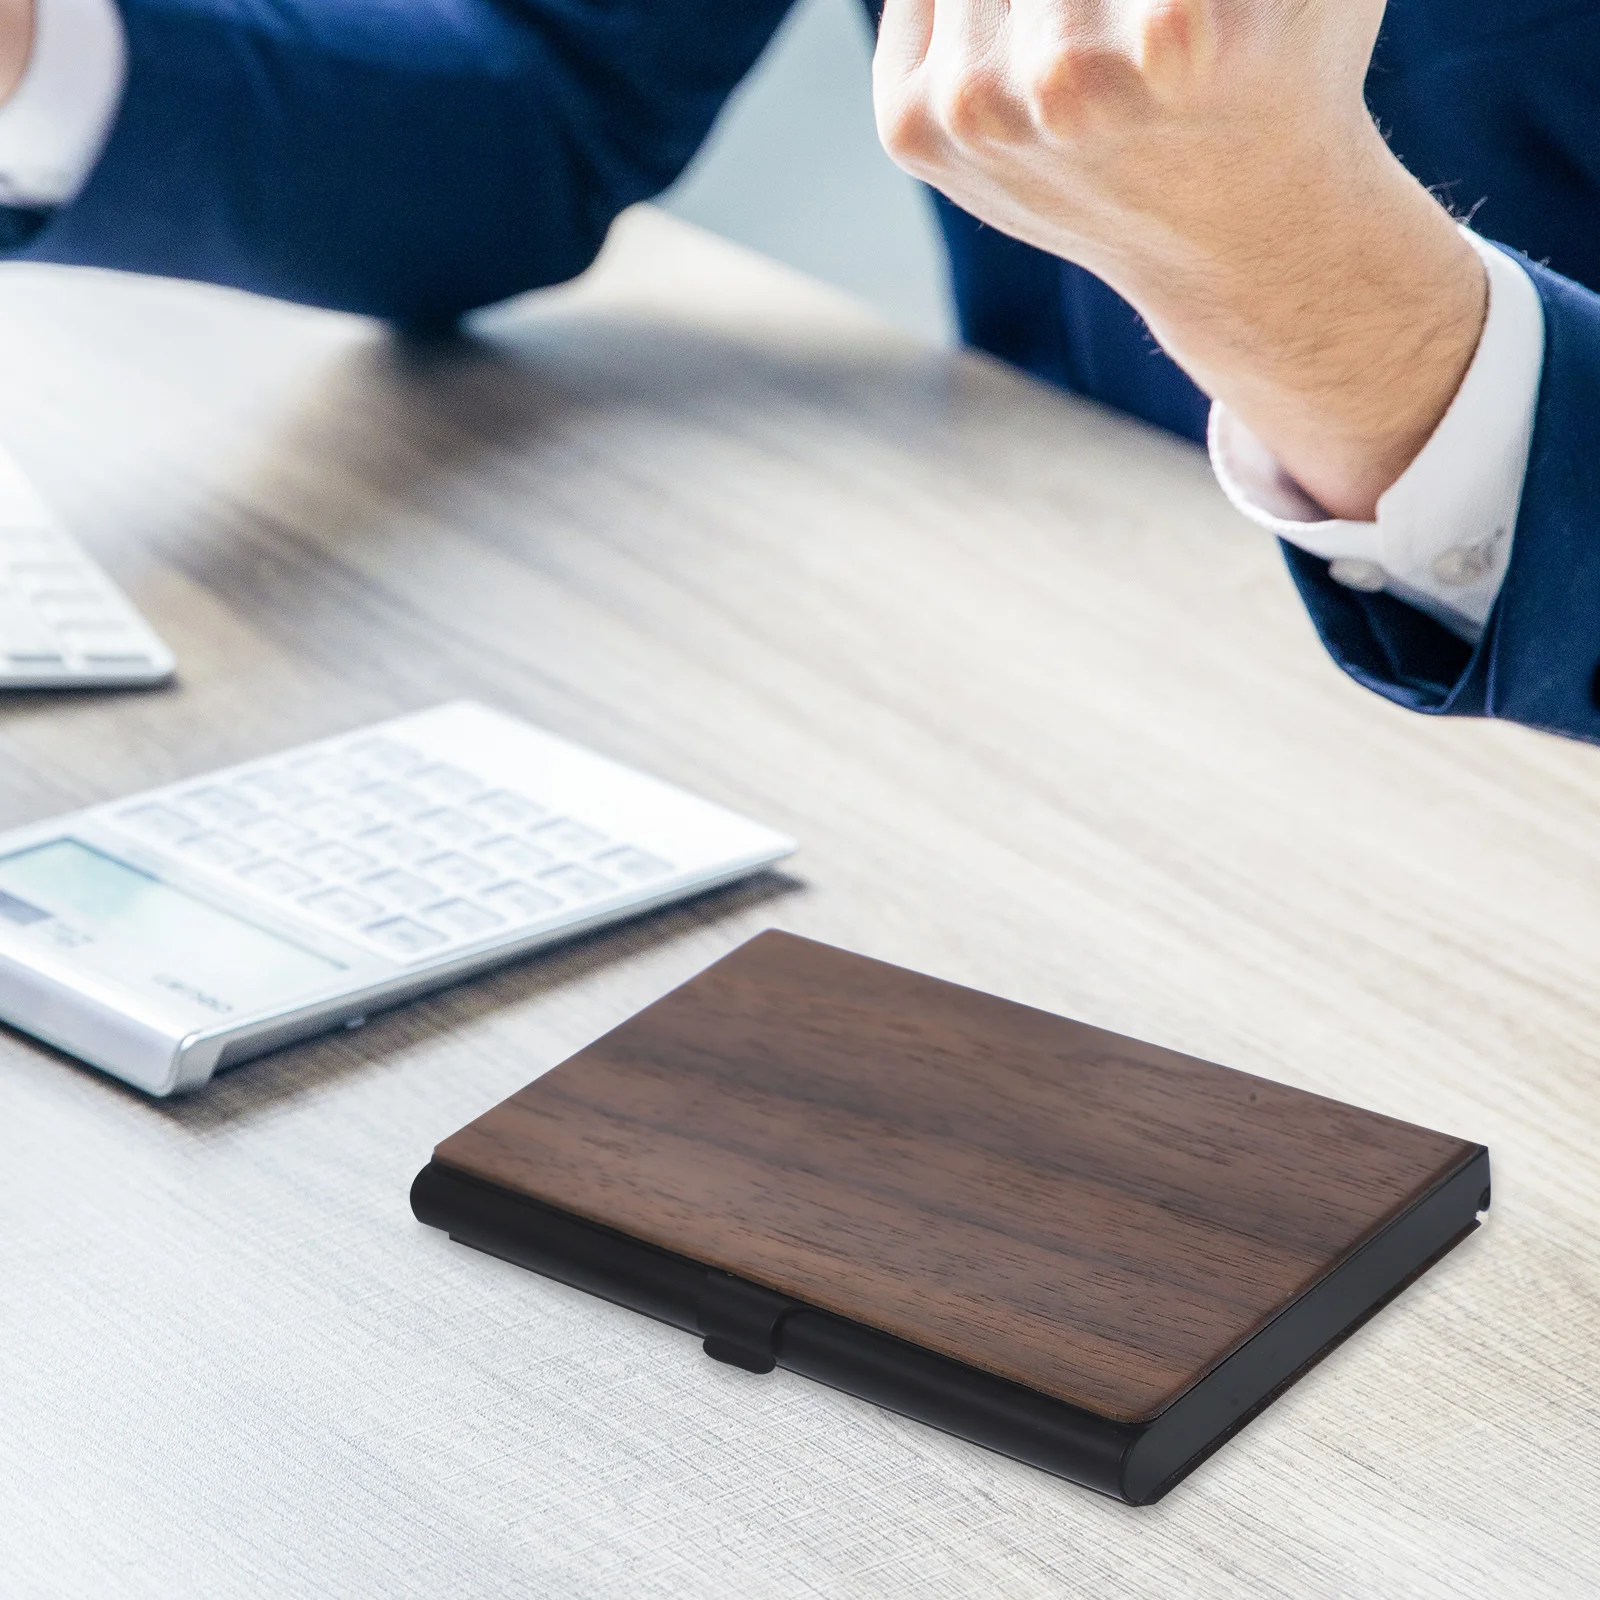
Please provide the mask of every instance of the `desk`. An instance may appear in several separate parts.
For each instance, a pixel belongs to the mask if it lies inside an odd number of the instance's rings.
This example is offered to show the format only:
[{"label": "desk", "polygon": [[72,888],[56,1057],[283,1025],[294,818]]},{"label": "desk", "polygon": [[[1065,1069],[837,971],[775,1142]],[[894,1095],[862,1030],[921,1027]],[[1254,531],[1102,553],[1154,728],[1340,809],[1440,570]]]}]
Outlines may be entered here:
[{"label": "desk", "polygon": [[[14,698],[0,707],[0,824],[15,824],[462,694],[485,699],[791,831],[804,843],[791,871],[541,958],[239,1071],[186,1102],[157,1104],[10,1034],[0,1038],[0,1590],[17,1596],[732,1597],[1539,1595],[1591,1591],[1600,1565],[1600,990],[1600,753],[1520,730],[1410,718],[1346,683],[1321,655],[1272,546],[1225,507],[1198,452],[971,357],[921,349],[838,296],[649,211],[633,212],[581,284],[496,311],[467,343],[404,347],[378,326],[192,287],[10,266],[0,273],[0,434],[178,652],[182,681],[166,693]],[[1487,1142],[1497,1165],[1490,1223],[1158,1507],[1135,1512],[783,1373],[758,1379],[706,1361],[690,1338],[452,1245],[409,1218],[406,1187],[436,1140],[760,928],[774,924]]]}]

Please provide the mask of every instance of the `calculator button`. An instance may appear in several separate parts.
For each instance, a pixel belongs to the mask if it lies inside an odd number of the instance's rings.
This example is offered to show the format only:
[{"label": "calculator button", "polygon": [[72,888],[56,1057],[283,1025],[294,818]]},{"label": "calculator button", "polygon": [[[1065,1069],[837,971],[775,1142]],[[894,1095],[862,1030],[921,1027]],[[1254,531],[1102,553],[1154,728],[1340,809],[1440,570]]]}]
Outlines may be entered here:
[{"label": "calculator button", "polygon": [[481,781],[465,770],[442,763],[434,763],[412,773],[407,780],[409,784],[437,800],[461,800],[473,795],[483,788]]},{"label": "calculator button", "polygon": [[497,867],[501,875],[514,874],[532,875],[557,859],[551,853],[521,839],[506,836],[483,843],[477,853]]},{"label": "calculator button", "polygon": [[304,897],[300,903],[307,909],[319,915],[344,924],[366,921],[381,912],[383,908],[378,902],[344,887],[332,887]]},{"label": "calculator button", "polygon": [[490,825],[482,819],[451,808],[439,808],[422,813],[412,819],[416,826],[442,842],[458,845],[469,845],[484,838],[494,831]]},{"label": "calculator button", "polygon": [[432,923],[461,938],[468,938],[480,936],[504,925],[504,918],[498,914],[464,899],[455,898],[427,907],[424,913]]},{"label": "calculator button", "polygon": [[268,769],[247,774],[236,780],[236,786],[265,796],[276,804],[287,806],[296,805],[309,801],[313,796],[313,790],[308,784],[283,771]]},{"label": "calculator button", "polygon": [[127,826],[154,838],[171,841],[193,834],[196,824],[194,819],[169,806],[153,803],[147,803],[129,808],[117,814],[118,820]]},{"label": "calculator button", "polygon": [[581,900],[593,899],[615,891],[616,885],[609,879],[600,874],[576,865],[569,865],[550,870],[540,875],[538,881],[541,886],[553,887],[569,898]]},{"label": "calculator button", "polygon": [[296,819],[318,832],[336,834],[352,833],[371,824],[375,819],[367,810],[342,800],[328,798],[318,800],[294,812]]},{"label": "calculator button", "polygon": [[520,882],[507,882],[485,892],[481,897],[484,903],[509,918],[520,921],[532,920],[560,908],[562,903],[557,897]]},{"label": "calculator button", "polygon": [[420,905],[438,896],[438,886],[414,874],[398,869],[390,869],[360,880],[364,890],[378,895],[385,901],[393,905],[409,908]]},{"label": "calculator button", "polygon": [[318,881],[316,875],[278,859],[270,859],[240,868],[238,876],[256,888],[278,895],[293,895],[313,887]]},{"label": "calculator button", "polygon": [[184,808],[205,822],[218,827],[231,827],[258,815],[258,807],[248,799],[221,787],[206,787],[187,791],[178,798]]},{"label": "calculator button", "polygon": [[309,830],[280,816],[264,815],[242,824],[238,830],[239,834],[260,849],[287,850],[310,843],[315,837]]},{"label": "calculator button", "polygon": [[405,786],[391,782],[368,783],[351,794],[352,801],[393,816],[410,819],[431,807],[431,801]]},{"label": "calculator button", "polygon": [[446,943],[446,936],[435,929],[407,917],[396,917],[371,925],[365,931],[368,937],[399,955],[412,956]]},{"label": "calculator button", "polygon": [[341,754],[365,772],[375,775],[397,776],[411,772],[423,762],[424,758],[418,751],[397,741],[378,736],[358,740],[343,747]]},{"label": "calculator button", "polygon": [[538,844],[546,846],[566,855],[588,855],[608,842],[605,835],[567,818],[557,818],[535,829],[531,836]]},{"label": "calculator button", "polygon": [[298,859],[308,867],[326,876],[341,877],[353,877],[377,865],[375,858],[346,844],[335,841],[327,841],[300,852]]},{"label": "calculator button", "polygon": [[210,865],[232,866],[258,855],[254,847],[233,835],[217,832],[204,832],[176,841],[176,848],[187,856]]},{"label": "calculator button", "polygon": [[417,863],[419,871],[426,873],[432,880],[446,887],[457,890],[473,890],[495,880],[500,874],[489,866],[456,852],[448,852]]},{"label": "calculator button", "polygon": [[670,863],[633,847],[623,847],[606,853],[595,858],[594,865],[628,880],[641,882],[662,876],[672,870]]},{"label": "calculator button", "polygon": [[291,770],[294,776],[302,782],[320,790],[344,790],[366,781],[366,775],[361,769],[326,752],[291,761]]},{"label": "calculator button", "polygon": [[491,791],[471,801],[467,808],[471,814],[503,827],[523,827],[535,822],[547,814],[545,809],[524,797],[503,789]]},{"label": "calculator button", "polygon": [[426,835],[394,824],[386,824],[359,834],[357,839],[361,847],[372,849],[395,860],[408,861],[434,850],[436,842]]}]

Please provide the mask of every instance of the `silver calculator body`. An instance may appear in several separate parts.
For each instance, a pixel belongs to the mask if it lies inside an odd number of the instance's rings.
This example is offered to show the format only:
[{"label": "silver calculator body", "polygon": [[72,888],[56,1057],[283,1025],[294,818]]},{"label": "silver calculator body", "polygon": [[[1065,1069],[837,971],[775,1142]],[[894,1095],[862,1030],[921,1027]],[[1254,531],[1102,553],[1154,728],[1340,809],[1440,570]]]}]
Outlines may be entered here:
[{"label": "silver calculator body", "polygon": [[160,1097],[197,1088],[217,1071],[521,955],[540,946],[743,877],[792,852],[787,836],[473,702],[459,702],[0,835],[0,1019]]}]

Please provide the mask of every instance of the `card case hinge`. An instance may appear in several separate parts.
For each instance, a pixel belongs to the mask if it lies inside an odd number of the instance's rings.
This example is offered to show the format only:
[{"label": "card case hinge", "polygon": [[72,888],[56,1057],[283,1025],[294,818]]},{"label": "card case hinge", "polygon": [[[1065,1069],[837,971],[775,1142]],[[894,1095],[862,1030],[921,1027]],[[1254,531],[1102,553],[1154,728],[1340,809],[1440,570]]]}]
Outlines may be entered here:
[{"label": "card case hinge", "polygon": [[719,1271],[709,1270],[701,1287],[696,1306],[698,1326],[704,1340],[704,1351],[711,1358],[760,1375],[775,1368],[781,1322],[797,1306],[779,1294]]}]

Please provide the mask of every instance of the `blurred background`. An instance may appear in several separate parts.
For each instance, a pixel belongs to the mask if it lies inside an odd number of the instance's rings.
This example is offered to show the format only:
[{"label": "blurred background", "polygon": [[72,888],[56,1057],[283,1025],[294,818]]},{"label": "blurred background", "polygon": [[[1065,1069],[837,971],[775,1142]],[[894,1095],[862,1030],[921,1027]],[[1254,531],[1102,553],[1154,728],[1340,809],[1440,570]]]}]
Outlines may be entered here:
[{"label": "blurred background", "polygon": [[861,296],[897,324],[931,339],[953,342],[954,328],[945,263],[931,204],[919,186],[893,165],[876,140],[870,92],[871,31],[860,0],[799,0],[756,68],[725,109],[700,156],[662,201],[667,210]]}]

